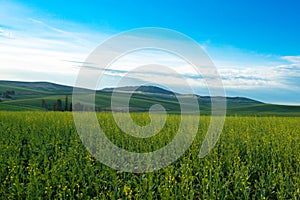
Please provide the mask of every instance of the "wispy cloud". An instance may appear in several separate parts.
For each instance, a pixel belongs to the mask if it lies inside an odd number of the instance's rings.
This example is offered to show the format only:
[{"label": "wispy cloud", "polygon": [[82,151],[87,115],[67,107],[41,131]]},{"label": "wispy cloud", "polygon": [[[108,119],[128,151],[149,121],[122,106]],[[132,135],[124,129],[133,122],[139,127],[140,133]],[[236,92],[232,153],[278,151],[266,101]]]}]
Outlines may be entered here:
[{"label": "wispy cloud", "polygon": [[14,37],[12,33],[13,32],[11,32],[7,30],[5,30],[5,28],[0,26],[0,37],[11,39],[14,39]]},{"label": "wispy cloud", "polygon": [[[193,66],[177,57],[166,53],[160,53],[152,51],[136,52],[125,56],[114,62],[107,68],[103,68],[90,65],[85,65],[81,66],[91,69],[89,70],[96,70],[110,76],[117,76],[119,79],[128,73],[131,78],[139,79],[141,81],[164,81],[165,84],[177,84],[179,78],[183,78],[193,87],[206,87],[205,78],[208,78],[213,75],[206,72],[203,77],[194,70]],[[271,88],[284,89],[296,91],[300,89],[300,84],[295,80],[300,79],[299,66],[298,64],[291,63],[289,64],[285,64],[266,66],[258,65],[246,66],[217,66],[218,70],[223,82],[224,87],[228,90],[232,89],[245,90],[252,90],[263,89],[267,90]],[[160,65],[174,69],[174,74],[164,70],[153,71],[150,67],[141,71],[132,71],[147,63]]]},{"label": "wispy cloud", "polygon": [[284,60],[286,60],[292,63],[300,63],[300,55],[296,56],[282,56],[281,58]]},{"label": "wispy cloud", "polygon": [[300,83],[294,83],[294,85],[289,81],[292,76],[300,78],[299,69],[297,66],[289,65],[278,65],[280,66],[264,67],[266,66],[247,68],[226,68],[220,69],[220,73],[221,73],[224,84],[226,88],[243,89],[259,89],[257,88],[266,89],[273,88],[293,90],[300,90]]},{"label": "wispy cloud", "polygon": [[[65,22],[63,28],[60,27],[58,21],[56,24],[55,20],[39,19],[26,8],[20,5],[11,3],[7,3],[2,5],[0,17],[6,15],[0,19],[0,75],[0,79],[31,80],[38,80],[45,79],[49,81],[57,80],[57,75],[66,75],[65,80],[73,80],[66,84],[73,84],[75,80],[78,70],[75,63],[69,62],[65,60],[78,60],[83,61],[98,42],[106,38],[105,34],[99,33],[93,33],[84,29],[79,26],[75,30],[73,24]],[[39,76],[43,73],[47,73],[49,76]],[[23,73],[16,73],[21,70]],[[64,83],[64,78],[60,82]]]}]

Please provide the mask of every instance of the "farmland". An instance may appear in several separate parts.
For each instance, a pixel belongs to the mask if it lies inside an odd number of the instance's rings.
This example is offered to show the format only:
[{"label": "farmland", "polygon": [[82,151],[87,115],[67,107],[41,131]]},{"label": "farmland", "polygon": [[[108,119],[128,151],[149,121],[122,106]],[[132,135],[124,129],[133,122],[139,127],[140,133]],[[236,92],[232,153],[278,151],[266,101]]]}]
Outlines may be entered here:
[{"label": "farmland", "polygon": [[[198,156],[202,141],[206,133],[210,118],[206,116],[201,117],[197,136],[190,148],[175,162],[171,165],[162,169],[148,173],[137,174],[117,171],[106,166],[95,159],[82,144],[77,132],[70,112],[40,112],[36,111],[18,112],[0,111],[0,199],[67,199],[71,198],[80,199],[117,199],[121,198],[134,199],[257,199],[300,199],[300,193],[300,121],[298,117],[279,117],[231,116],[227,117],[222,134],[216,146],[205,158],[201,159]],[[164,128],[161,132],[153,137],[145,139],[137,139],[131,138],[118,129],[114,123],[113,116],[107,112],[102,112],[97,114],[99,122],[107,136],[112,142],[120,147],[131,151],[142,152],[152,151],[160,148],[172,140],[176,132],[180,116],[174,114],[168,115],[168,119]],[[144,125],[150,122],[147,113],[132,113],[131,115],[138,124]]]},{"label": "farmland", "polygon": [[[66,97],[69,97],[67,107],[69,108],[72,101],[72,95],[73,87],[46,82],[30,82],[2,81],[0,79],[0,111],[42,111],[46,110],[51,111],[53,110],[53,105],[58,99],[62,101],[63,110],[65,110]],[[227,107],[227,115],[237,115],[252,116],[256,115],[263,116],[300,116],[300,106],[282,105],[270,104],[243,97],[226,97]],[[181,112],[176,96],[184,96],[187,98],[194,98],[195,96],[191,94],[186,95],[180,94],[172,95],[173,91],[166,90],[158,87],[148,86],[138,87],[132,96],[129,105],[132,110],[140,112],[147,112],[150,106],[157,104],[162,105],[168,112],[177,114]],[[124,98],[124,92],[130,91],[134,87],[122,87],[120,88],[108,88],[95,91],[95,106],[98,111],[106,111],[111,109],[111,99],[112,91],[117,90],[119,100]],[[211,103],[211,96],[197,96],[199,107],[201,111],[201,115],[210,115]],[[7,97],[4,94],[9,91],[13,91],[14,94]],[[43,100],[45,103],[44,107],[41,105]]]}]

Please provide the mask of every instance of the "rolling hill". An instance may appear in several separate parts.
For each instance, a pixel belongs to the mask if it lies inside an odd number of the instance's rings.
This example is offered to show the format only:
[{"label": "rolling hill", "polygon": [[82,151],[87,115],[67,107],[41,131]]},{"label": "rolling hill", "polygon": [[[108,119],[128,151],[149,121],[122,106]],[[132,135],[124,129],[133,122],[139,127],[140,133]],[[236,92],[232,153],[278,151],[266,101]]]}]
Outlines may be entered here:
[{"label": "rolling hill", "polygon": [[[53,106],[60,98],[62,106],[62,109],[70,109],[71,98],[73,90],[73,87],[46,82],[27,82],[5,81],[0,81],[0,110],[17,111],[34,111],[53,110]],[[107,111],[111,110],[111,96],[113,91],[117,92],[117,98],[121,99],[130,91],[135,91],[132,95],[129,106],[131,111],[141,112],[142,111],[146,111],[154,104],[161,104],[170,113],[180,113],[180,106],[174,93],[165,89],[154,86],[142,86],[137,88],[132,86],[127,87],[113,88],[104,88],[106,89],[96,91],[95,100],[97,111]],[[227,105],[227,115],[269,115],[292,116],[300,116],[300,106],[291,106],[268,104],[248,98],[240,97],[226,97]],[[212,97],[206,96],[176,94],[184,97],[185,98],[197,98],[199,104],[200,110],[202,114],[210,114],[211,102]],[[65,105],[66,97],[68,97],[68,105]],[[45,105],[41,105],[43,101]]]}]

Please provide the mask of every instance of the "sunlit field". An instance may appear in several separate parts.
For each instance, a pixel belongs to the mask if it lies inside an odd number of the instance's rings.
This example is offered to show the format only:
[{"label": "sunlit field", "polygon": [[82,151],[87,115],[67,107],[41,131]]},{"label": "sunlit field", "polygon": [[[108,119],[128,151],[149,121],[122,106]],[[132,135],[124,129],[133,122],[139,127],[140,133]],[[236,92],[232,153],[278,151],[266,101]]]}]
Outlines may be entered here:
[{"label": "sunlit field", "polygon": [[[202,141],[206,133],[210,118],[206,116],[200,118],[199,130],[194,142],[184,155],[170,166],[150,173],[138,174],[117,171],[106,166],[93,158],[82,144],[75,127],[71,112],[0,112],[0,199],[67,199],[71,198],[82,199],[223,199],[300,199],[300,118],[294,117],[244,117],[235,116],[227,117],[223,131],[216,146],[205,158],[201,159],[198,156]],[[118,146],[131,151],[142,152],[152,151],[162,147],[172,140],[177,129],[180,115],[168,115],[167,122],[162,132],[148,139],[135,139],[121,132],[114,122],[113,117],[110,113],[99,113],[98,118],[101,125],[108,138]],[[142,125],[150,122],[147,113],[133,113],[132,116],[136,122]]]}]

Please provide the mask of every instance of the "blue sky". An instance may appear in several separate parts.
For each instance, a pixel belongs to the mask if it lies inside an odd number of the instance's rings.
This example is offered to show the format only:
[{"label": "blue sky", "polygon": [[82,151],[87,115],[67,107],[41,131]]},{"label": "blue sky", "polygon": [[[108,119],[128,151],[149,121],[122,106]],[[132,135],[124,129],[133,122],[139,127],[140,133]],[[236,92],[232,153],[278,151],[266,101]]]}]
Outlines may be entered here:
[{"label": "blue sky", "polygon": [[[286,104],[300,104],[300,28],[299,1],[175,1],[87,1],[11,1],[0,0],[0,79],[35,81],[41,80],[73,85],[76,79],[80,63],[84,61],[91,51],[107,38],[122,31],[143,27],[160,27],[172,29],[184,33],[198,42],[205,50],[214,62],[220,73],[228,96],[244,96],[267,102]],[[112,86],[113,78],[107,81],[107,86]]]}]

